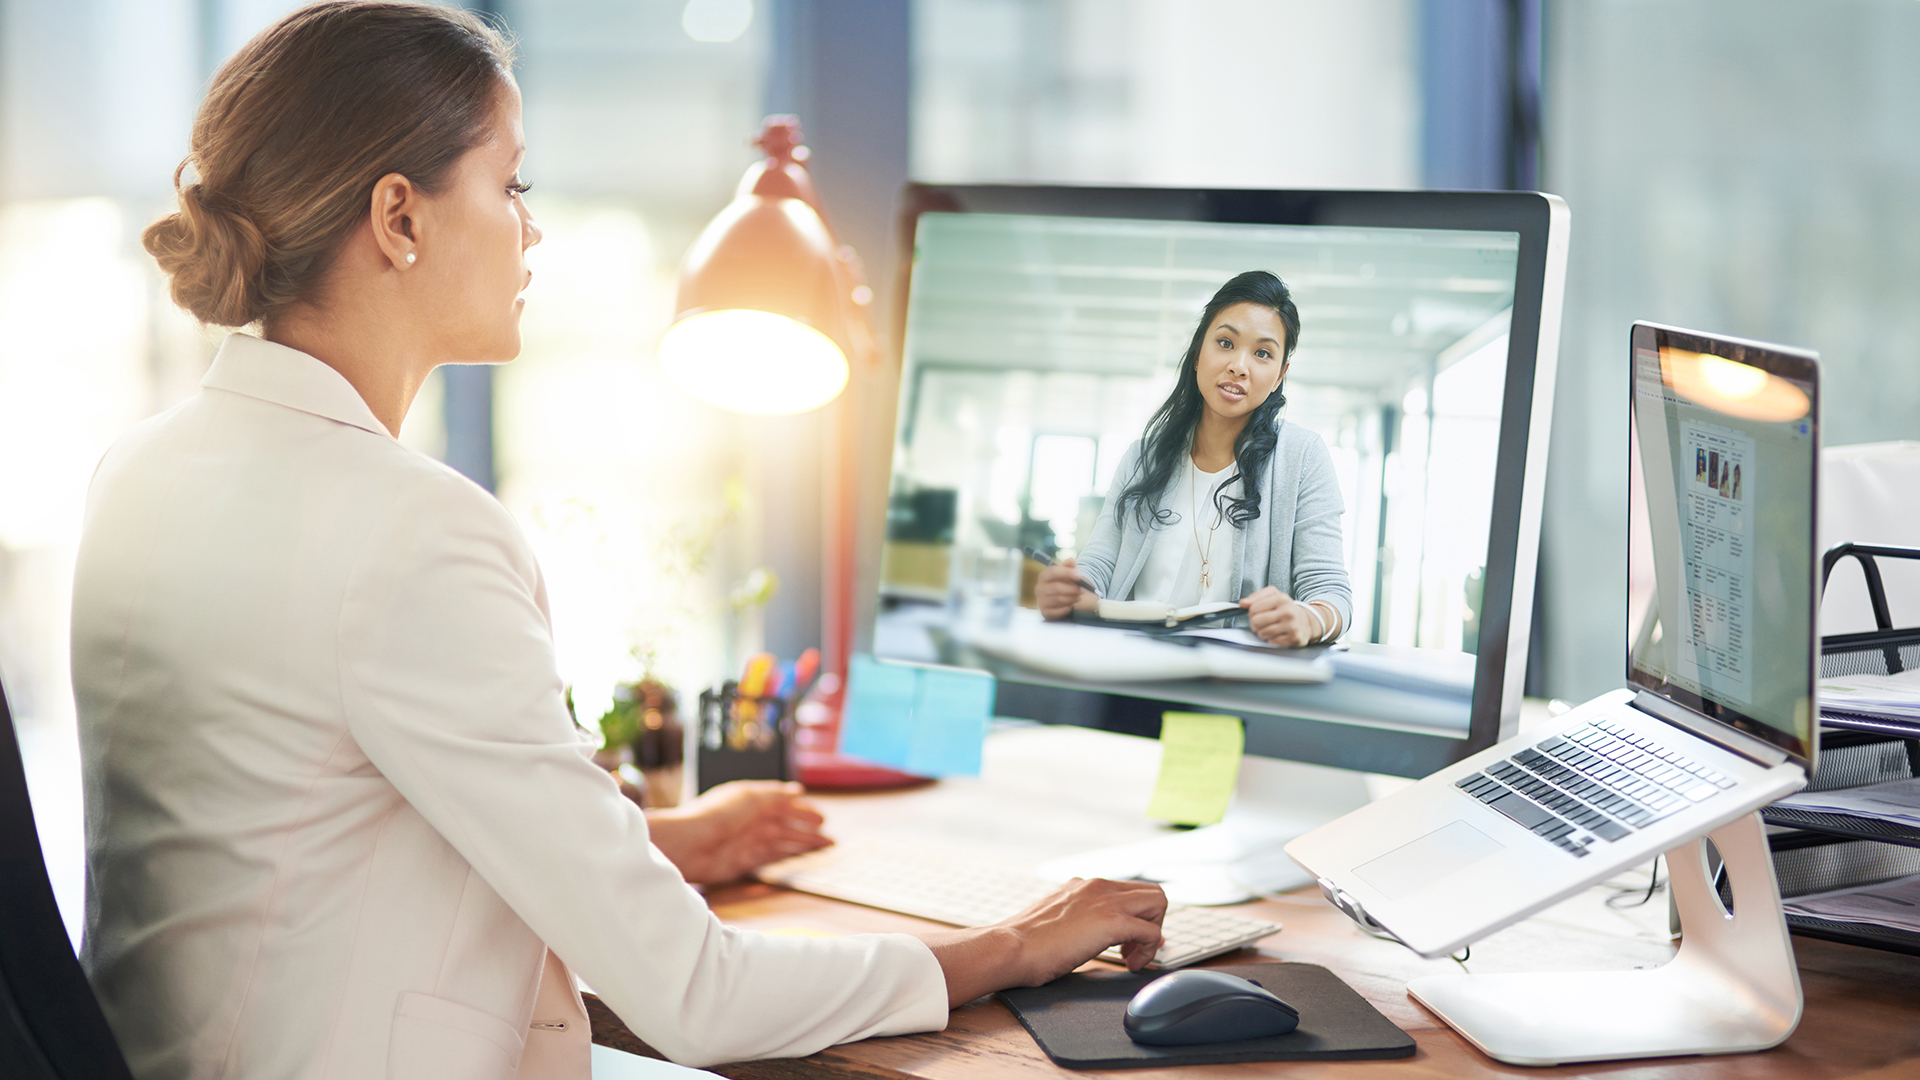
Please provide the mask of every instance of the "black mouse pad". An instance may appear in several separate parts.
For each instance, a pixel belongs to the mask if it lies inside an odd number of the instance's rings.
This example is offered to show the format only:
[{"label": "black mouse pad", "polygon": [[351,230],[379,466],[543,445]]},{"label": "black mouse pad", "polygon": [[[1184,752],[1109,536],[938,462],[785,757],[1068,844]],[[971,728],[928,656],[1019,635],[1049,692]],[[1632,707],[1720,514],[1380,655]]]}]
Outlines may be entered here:
[{"label": "black mouse pad", "polygon": [[1284,1035],[1200,1045],[1160,1047],[1133,1043],[1122,1026],[1126,1007],[1137,990],[1169,972],[1075,973],[1040,987],[1007,990],[998,994],[1055,1064],[1076,1069],[1148,1067],[1260,1061],[1377,1059],[1412,1056],[1417,1044],[1329,970],[1314,964],[1273,962],[1210,968],[1258,982],[1300,1011],[1300,1026]]}]

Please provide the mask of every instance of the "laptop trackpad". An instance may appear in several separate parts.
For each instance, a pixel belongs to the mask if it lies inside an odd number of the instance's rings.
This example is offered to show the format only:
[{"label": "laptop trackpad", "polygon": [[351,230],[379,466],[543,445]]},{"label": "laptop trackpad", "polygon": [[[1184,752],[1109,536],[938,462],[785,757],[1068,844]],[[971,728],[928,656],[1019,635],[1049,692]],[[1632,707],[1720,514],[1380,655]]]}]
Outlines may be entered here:
[{"label": "laptop trackpad", "polygon": [[1395,899],[1503,850],[1504,846],[1463,821],[1457,820],[1356,868],[1354,873],[1389,899]]}]

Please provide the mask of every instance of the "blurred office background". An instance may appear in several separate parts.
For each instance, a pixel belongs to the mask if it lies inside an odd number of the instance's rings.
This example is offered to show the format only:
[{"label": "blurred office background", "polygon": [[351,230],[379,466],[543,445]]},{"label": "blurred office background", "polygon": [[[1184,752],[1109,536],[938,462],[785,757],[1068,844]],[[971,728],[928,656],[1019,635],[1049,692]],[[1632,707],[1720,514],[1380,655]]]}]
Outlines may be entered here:
[{"label": "blurred office background", "polygon": [[[561,662],[588,718],[643,662],[684,687],[721,676],[763,644],[789,654],[819,637],[819,416],[756,420],[719,413],[666,384],[651,351],[671,312],[677,260],[755,156],[746,143],[767,111],[799,111],[834,224],[863,252],[887,309],[892,268],[890,193],[903,178],[1292,187],[1541,187],[1569,200],[1573,232],[1530,692],[1576,700],[1612,687],[1621,671],[1627,326],[1638,317],[1812,346],[1826,357],[1828,443],[1920,438],[1920,146],[1911,125],[1920,108],[1920,5],[1908,0],[1553,0],[1181,0],[492,0],[521,43],[532,206],[548,237],[535,253],[522,359],[493,373],[465,368],[434,382],[416,405],[403,438],[491,485],[533,537],[549,580]],[[293,5],[285,0],[0,0],[0,669],[24,736],[52,761],[72,757],[65,612],[85,485],[98,455],[127,426],[190,395],[219,341],[174,310],[137,234],[164,209],[202,87],[224,56]],[[63,898],[77,900],[78,807],[43,799],[43,828],[64,839]]]}]

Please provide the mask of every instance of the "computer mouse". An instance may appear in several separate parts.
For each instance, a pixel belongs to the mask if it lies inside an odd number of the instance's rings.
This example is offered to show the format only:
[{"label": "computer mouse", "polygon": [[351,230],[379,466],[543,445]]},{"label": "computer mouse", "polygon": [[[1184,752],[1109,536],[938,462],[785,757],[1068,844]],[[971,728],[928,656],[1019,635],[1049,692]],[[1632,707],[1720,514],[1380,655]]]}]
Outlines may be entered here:
[{"label": "computer mouse", "polygon": [[1128,1036],[1137,1043],[1168,1046],[1201,1044],[1286,1034],[1298,1027],[1300,1011],[1255,982],[1229,974],[1202,969],[1186,969],[1160,977],[1138,991],[1128,1005],[1123,1023]]}]

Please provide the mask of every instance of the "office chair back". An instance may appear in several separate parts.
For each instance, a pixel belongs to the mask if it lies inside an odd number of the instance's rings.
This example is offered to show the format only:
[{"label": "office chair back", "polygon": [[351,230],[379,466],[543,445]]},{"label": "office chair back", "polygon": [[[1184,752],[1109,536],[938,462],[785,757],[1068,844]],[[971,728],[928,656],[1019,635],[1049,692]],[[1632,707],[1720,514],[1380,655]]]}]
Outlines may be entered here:
[{"label": "office chair back", "polygon": [[22,757],[4,691],[0,686],[0,1077],[14,1080],[131,1080],[130,1072],[71,947],[45,867],[29,797]]},{"label": "office chair back", "polygon": [[[1920,548],[1920,506],[1912,496],[1920,487],[1920,441],[1822,447],[1819,477],[1819,551],[1828,551],[1843,543]],[[1860,569],[1849,563],[1835,570],[1821,596],[1818,626],[1822,636],[1875,631],[1876,613]],[[1911,627],[1920,622],[1920,564],[1906,559],[1880,563],[1881,587],[1897,627]]]}]

